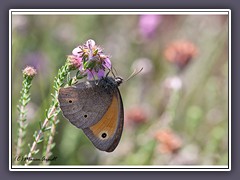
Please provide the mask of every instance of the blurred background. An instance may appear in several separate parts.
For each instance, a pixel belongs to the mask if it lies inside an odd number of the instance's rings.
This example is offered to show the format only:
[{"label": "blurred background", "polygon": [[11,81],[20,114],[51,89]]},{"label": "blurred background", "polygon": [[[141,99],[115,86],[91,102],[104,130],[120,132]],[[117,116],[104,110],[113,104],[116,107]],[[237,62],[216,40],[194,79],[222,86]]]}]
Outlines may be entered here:
[{"label": "blurred background", "polygon": [[[121,92],[124,106],[125,122],[122,138],[114,152],[108,153],[97,150],[81,131],[72,125],[59,114],[60,122],[57,126],[57,132],[54,139],[56,144],[52,154],[57,157],[56,161],[52,161],[50,165],[228,165],[228,15],[222,15],[12,15],[12,146],[14,158],[17,133],[17,121],[18,117],[17,106],[22,86],[22,70],[29,64],[37,69],[37,74],[34,78],[31,90],[31,100],[28,106],[27,120],[29,124],[26,136],[27,143],[32,143],[34,131],[39,129],[39,121],[45,119],[45,111],[49,106],[51,99],[50,93],[53,92],[53,81],[59,68],[65,63],[67,55],[70,55],[74,48],[85,43],[87,39],[92,39],[104,49],[105,54],[109,54],[113,65],[119,75],[126,79],[136,69],[144,68],[142,72],[119,87]],[[29,150],[26,143],[23,153],[27,154]],[[35,157],[42,157],[41,150]]]}]

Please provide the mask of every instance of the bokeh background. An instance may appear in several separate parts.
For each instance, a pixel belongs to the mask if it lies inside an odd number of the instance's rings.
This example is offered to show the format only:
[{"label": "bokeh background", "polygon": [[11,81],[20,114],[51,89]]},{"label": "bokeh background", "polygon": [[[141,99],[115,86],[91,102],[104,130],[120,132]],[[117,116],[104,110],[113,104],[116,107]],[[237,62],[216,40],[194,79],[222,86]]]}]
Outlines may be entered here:
[{"label": "bokeh background", "polygon": [[[109,153],[98,151],[85,136],[82,131],[76,128],[59,114],[60,122],[57,126],[57,132],[54,139],[56,144],[52,154],[57,157],[57,161],[52,161],[50,165],[228,165],[228,41],[228,15],[222,15],[12,15],[12,149],[14,158],[17,133],[17,121],[18,117],[17,106],[22,86],[22,70],[28,65],[34,66],[37,70],[37,74],[34,78],[31,90],[31,101],[28,106],[27,120],[29,124],[23,154],[29,151],[27,143],[32,143],[34,131],[39,128],[39,122],[45,119],[45,111],[49,106],[51,99],[50,95],[53,90],[53,82],[58,70],[65,62],[67,55],[70,55],[73,49],[91,39],[103,48],[105,53],[110,55],[112,63],[118,74],[126,79],[133,71],[144,67],[142,72],[119,87],[122,95],[125,113],[125,123],[122,138],[115,152]],[[42,144],[39,144],[40,151],[35,157],[41,157]]]}]

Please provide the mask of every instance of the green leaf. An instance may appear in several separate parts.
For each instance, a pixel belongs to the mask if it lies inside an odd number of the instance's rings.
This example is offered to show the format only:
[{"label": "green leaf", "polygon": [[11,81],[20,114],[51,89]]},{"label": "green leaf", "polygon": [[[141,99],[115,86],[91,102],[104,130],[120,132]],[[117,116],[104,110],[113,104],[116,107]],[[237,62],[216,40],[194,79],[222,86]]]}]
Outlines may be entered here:
[{"label": "green leaf", "polygon": [[52,150],[56,145],[56,143],[52,143],[51,148]]},{"label": "green leaf", "polygon": [[55,122],[55,124],[58,124],[60,121],[58,118]]},{"label": "green leaf", "polygon": [[39,129],[42,129],[42,124],[40,120],[39,123]]},{"label": "green leaf", "polygon": [[28,126],[28,124],[26,124],[24,125],[23,126],[24,131]]},{"label": "green leaf", "polygon": [[77,77],[80,73],[79,69],[78,71],[77,71],[75,76]]},{"label": "green leaf", "polygon": [[68,80],[68,85],[71,86],[72,84],[73,79],[71,78],[72,79]]},{"label": "green leaf", "polygon": [[22,137],[25,137],[26,133],[26,131],[22,131]]},{"label": "green leaf", "polygon": [[37,143],[37,144],[41,144],[39,143],[43,142],[44,138],[42,138],[38,140]]},{"label": "green leaf", "polygon": [[39,149],[38,149],[34,151],[33,152],[34,155],[38,153],[39,151]]},{"label": "green leaf", "polygon": [[44,128],[43,132],[49,131],[51,128],[51,126]]},{"label": "green leaf", "polygon": [[21,106],[17,105],[17,110],[20,111],[20,107]]},{"label": "green leaf", "polygon": [[33,135],[34,139],[36,139],[37,135],[37,131],[35,131]]}]

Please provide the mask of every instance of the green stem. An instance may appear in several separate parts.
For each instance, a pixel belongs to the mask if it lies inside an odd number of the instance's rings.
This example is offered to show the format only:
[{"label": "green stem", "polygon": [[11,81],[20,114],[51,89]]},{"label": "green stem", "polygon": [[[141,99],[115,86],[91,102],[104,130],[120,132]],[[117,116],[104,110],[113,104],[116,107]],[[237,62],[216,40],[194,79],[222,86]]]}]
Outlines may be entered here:
[{"label": "green stem", "polygon": [[[16,151],[16,158],[20,157],[22,152],[22,148],[24,144],[24,140],[26,132],[26,128],[28,124],[26,122],[27,118],[26,113],[26,107],[28,103],[30,100],[30,91],[29,93],[32,84],[31,84],[33,77],[25,76],[24,74],[24,79],[22,85],[23,83],[23,87],[21,91],[21,96],[20,101],[19,99],[20,104],[18,107],[19,114],[18,125],[19,125],[18,129],[18,133]],[[16,160],[14,164],[18,165],[21,162]]]},{"label": "green stem", "polygon": [[49,117],[54,115],[54,114],[56,110],[56,108],[54,107],[49,108],[51,109],[49,113],[48,114],[47,119],[46,117],[42,125],[40,130],[37,132],[35,132],[34,138],[34,142],[33,142],[29,152],[26,158],[27,158],[25,164],[25,165],[29,165],[32,162],[33,156],[34,155],[38,153],[39,149],[37,149],[37,144],[41,143],[43,139],[43,133],[48,129],[47,126],[50,120],[50,118]]},{"label": "green stem", "polygon": [[172,123],[175,117],[176,113],[177,105],[178,107],[180,97],[181,89],[176,89],[175,91],[174,89],[170,97],[167,107],[166,112],[165,112],[167,116],[169,119],[168,123]]},{"label": "green stem", "polygon": [[[55,115],[54,120],[52,124],[50,134],[48,138],[47,145],[45,153],[45,159],[49,159],[52,154],[51,150],[52,150],[54,146],[53,139],[54,141],[54,136],[56,131],[56,127],[57,121],[56,122],[57,116],[56,117]],[[49,165],[49,162],[51,161],[43,161],[43,165]]]}]

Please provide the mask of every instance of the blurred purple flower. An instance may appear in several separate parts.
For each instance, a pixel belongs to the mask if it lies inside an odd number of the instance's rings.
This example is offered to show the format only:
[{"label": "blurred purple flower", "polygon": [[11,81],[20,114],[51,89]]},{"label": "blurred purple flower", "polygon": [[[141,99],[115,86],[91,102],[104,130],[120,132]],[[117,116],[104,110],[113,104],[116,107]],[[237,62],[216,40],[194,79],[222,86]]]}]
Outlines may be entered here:
[{"label": "blurred purple flower", "polygon": [[92,78],[93,80],[96,75],[98,78],[102,78],[104,76],[106,68],[107,69],[111,69],[111,62],[108,56],[104,54],[102,48],[96,45],[94,40],[90,39],[86,41],[86,43],[77,47],[72,51],[72,55],[69,55],[69,58],[74,58],[74,59],[79,61],[79,64],[81,64],[79,67],[80,72],[84,75],[86,74],[87,75],[87,79],[91,80]]},{"label": "blurred purple flower", "polygon": [[139,30],[141,35],[145,38],[151,38],[155,33],[158,26],[161,22],[162,17],[160,16],[162,15],[141,15],[139,18]]},{"label": "blurred purple flower", "polygon": [[23,65],[24,66],[30,66],[34,67],[37,71],[41,71],[44,70],[45,72],[48,71],[49,67],[48,63],[47,65],[48,60],[47,56],[45,56],[42,52],[38,51],[36,51],[32,52],[26,53],[22,58],[24,62]]}]

